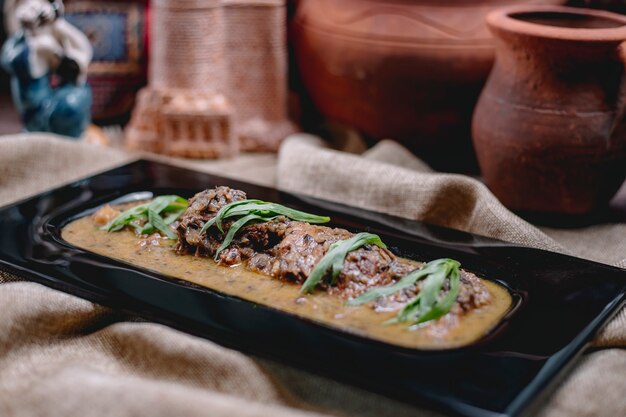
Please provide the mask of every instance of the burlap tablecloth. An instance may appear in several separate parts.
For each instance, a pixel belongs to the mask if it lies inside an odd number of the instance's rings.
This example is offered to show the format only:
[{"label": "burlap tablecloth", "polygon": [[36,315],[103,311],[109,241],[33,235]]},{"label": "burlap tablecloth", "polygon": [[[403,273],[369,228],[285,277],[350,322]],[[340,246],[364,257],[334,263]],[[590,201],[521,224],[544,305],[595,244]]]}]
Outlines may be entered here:
[{"label": "burlap tablecloth", "polygon": [[[120,313],[0,272],[0,416],[237,416],[361,415],[366,416],[437,415],[266,360],[257,359],[157,324],[143,322]],[[232,160],[209,163],[172,160],[177,164],[302,193],[551,250],[566,252],[607,263],[626,265],[626,224],[599,225],[579,230],[538,229],[509,212],[478,181],[459,175],[433,173],[422,163],[394,142],[383,142],[360,156],[326,149],[316,139],[300,135],[285,142],[278,157],[267,155],[249,155]],[[135,159],[137,155],[70,142],[47,135],[0,136],[0,205]],[[626,408],[626,314],[623,310],[596,339],[597,350],[587,355],[541,409],[541,416],[625,416]]]}]

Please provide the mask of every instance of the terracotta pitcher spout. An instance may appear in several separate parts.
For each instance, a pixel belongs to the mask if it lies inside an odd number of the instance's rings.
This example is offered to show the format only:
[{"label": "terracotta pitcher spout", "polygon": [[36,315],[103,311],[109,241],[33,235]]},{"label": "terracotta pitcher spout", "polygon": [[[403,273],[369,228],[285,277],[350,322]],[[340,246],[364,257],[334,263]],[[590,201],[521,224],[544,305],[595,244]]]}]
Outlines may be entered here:
[{"label": "terracotta pitcher spout", "polygon": [[496,62],[475,111],[473,122],[473,139],[482,173],[488,186],[508,207],[521,211],[586,214],[605,206],[626,177],[626,16],[605,12],[562,7],[525,6],[498,10],[487,16],[487,23],[496,40]]}]

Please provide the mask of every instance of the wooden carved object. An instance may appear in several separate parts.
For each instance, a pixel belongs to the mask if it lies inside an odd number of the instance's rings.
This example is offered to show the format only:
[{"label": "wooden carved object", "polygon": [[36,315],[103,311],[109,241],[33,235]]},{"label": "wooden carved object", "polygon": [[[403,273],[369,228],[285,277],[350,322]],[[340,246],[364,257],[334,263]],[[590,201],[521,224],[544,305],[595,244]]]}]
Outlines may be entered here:
[{"label": "wooden carved object", "polygon": [[284,137],[296,130],[287,118],[287,76],[284,15],[284,0],[154,0],[152,9],[151,54],[149,69],[149,85],[138,95],[138,101],[126,133],[126,144],[131,148],[179,156],[205,158],[216,158],[233,155],[240,149],[254,151],[275,151]]}]

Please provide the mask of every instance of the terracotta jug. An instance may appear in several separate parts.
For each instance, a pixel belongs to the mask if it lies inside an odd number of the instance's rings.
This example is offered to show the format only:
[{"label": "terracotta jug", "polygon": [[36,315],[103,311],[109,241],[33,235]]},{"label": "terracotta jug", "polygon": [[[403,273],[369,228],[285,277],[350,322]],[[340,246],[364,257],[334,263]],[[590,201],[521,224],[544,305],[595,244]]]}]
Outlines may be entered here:
[{"label": "terracotta jug", "polygon": [[520,7],[498,10],[488,15],[487,22],[496,39],[496,63],[478,102],[473,121],[473,140],[481,170],[488,186],[507,207],[522,211],[583,215],[605,206],[624,180],[626,173],[626,130],[623,122],[626,87],[623,43],[626,39],[626,17],[608,12],[558,7]]},{"label": "terracotta jug", "polygon": [[564,0],[300,0],[292,26],[292,35],[300,76],[316,108],[329,119],[353,126],[374,140],[388,138],[399,140],[438,169],[461,171],[470,166],[473,159],[470,129],[473,109],[493,63],[493,40],[484,23],[484,18],[489,11],[504,5],[536,3],[563,4]]}]

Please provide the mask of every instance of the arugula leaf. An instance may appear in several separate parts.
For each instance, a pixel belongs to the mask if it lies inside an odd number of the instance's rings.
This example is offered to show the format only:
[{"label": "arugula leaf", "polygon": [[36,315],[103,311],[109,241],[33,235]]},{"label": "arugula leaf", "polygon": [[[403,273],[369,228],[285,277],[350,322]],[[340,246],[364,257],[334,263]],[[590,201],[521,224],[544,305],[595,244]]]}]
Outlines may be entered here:
[{"label": "arugula leaf", "polygon": [[152,210],[156,213],[160,213],[162,211],[178,198],[177,196],[170,195],[166,196],[162,196],[158,197],[151,201],[148,205],[148,210]]},{"label": "arugula leaf", "polygon": [[[348,305],[359,305],[372,300],[398,292],[417,284],[421,280],[425,280],[419,293],[403,307],[396,317],[385,323],[409,323],[415,325],[439,318],[449,312],[457,298],[460,290],[460,262],[450,259],[437,259],[426,264],[421,268],[413,271],[392,285],[372,289],[354,299],[347,302]],[[439,298],[447,279],[449,279],[449,288],[447,294]]]},{"label": "arugula leaf", "polygon": [[310,275],[301,287],[300,293],[310,293],[330,270],[331,276],[331,284],[335,283],[337,277],[341,272],[345,258],[348,253],[368,244],[372,244],[386,249],[386,245],[382,241],[379,236],[371,233],[359,233],[348,239],[336,242],[332,244],[327,252],[314,268]]},{"label": "arugula leaf", "polygon": [[167,216],[163,217],[164,222],[168,225],[172,223],[178,219],[186,210],[187,209],[179,209],[168,214]]},{"label": "arugula leaf", "polygon": [[146,220],[145,224],[143,226],[136,224],[132,223],[130,227],[133,227],[137,233],[141,235],[148,234],[148,235],[153,233],[157,230],[156,229],[150,222]]},{"label": "arugula leaf", "polygon": [[211,226],[216,225],[220,232],[224,234],[223,225],[224,220],[231,217],[246,216],[252,214],[268,219],[272,219],[280,215],[285,216],[293,220],[311,223],[326,223],[330,221],[330,218],[326,216],[319,216],[293,209],[279,204],[267,202],[261,200],[249,199],[232,202],[224,206],[217,212],[215,216],[205,223],[201,229],[200,234],[204,233]]},{"label": "arugula leaf", "polygon": [[155,211],[149,207],[148,211],[149,215],[149,222],[153,227],[157,229],[170,239],[176,239],[177,235],[165,222],[161,216]]},{"label": "arugula leaf", "polygon": [[234,238],[236,233],[243,227],[247,224],[254,221],[269,221],[274,219],[276,217],[270,218],[265,217],[255,214],[250,214],[239,219],[232,224],[220,247],[216,250],[215,259],[217,261],[220,253],[229,246]]},{"label": "arugula leaf", "polygon": [[[172,195],[165,195],[154,198],[151,202],[138,205],[131,208],[121,213],[101,229],[110,232],[118,231],[127,226],[134,228],[138,234],[150,234],[158,230],[170,239],[176,239],[177,235],[168,225],[172,223],[180,217],[188,207],[188,201],[180,196]],[[165,214],[165,218],[161,216]]]},{"label": "arugula leaf", "polygon": [[413,286],[420,280],[437,271],[444,264],[450,261],[449,259],[438,259],[427,263],[420,268],[414,270],[393,284],[383,287],[374,288],[362,294],[356,298],[350,300],[346,303],[353,306],[363,304],[381,297],[387,296]]},{"label": "arugula leaf", "polygon": [[110,232],[119,231],[124,227],[131,224],[134,220],[142,220],[147,219],[147,212],[148,204],[142,204],[132,208],[121,213],[115,218],[106,225],[100,229]]},{"label": "arugula leaf", "polygon": [[223,219],[225,214],[237,206],[242,205],[253,203],[265,203],[260,200],[250,200],[241,200],[230,203],[224,206],[208,221],[204,224],[199,233],[202,234],[209,228],[217,223],[218,230],[222,233],[224,233],[221,220]]},{"label": "arugula leaf", "polygon": [[420,324],[428,321],[437,319],[448,313],[451,309],[460,291],[460,274],[458,270],[453,270],[450,275],[450,289],[443,298],[438,301],[428,309],[422,308],[421,314],[413,324]]},{"label": "arugula leaf", "polygon": [[225,219],[233,217],[241,217],[233,223],[232,223],[221,245],[216,251],[215,258],[217,260],[220,253],[231,244],[237,232],[243,227],[252,221],[265,222],[273,220],[281,215],[285,216],[293,220],[304,221],[311,223],[327,223],[331,218],[324,216],[318,216],[286,207],[279,204],[266,202],[261,200],[250,199],[232,202],[222,207],[211,219],[206,222],[200,230],[200,234],[204,233],[211,227],[215,225],[221,233],[224,233],[223,223]]}]

